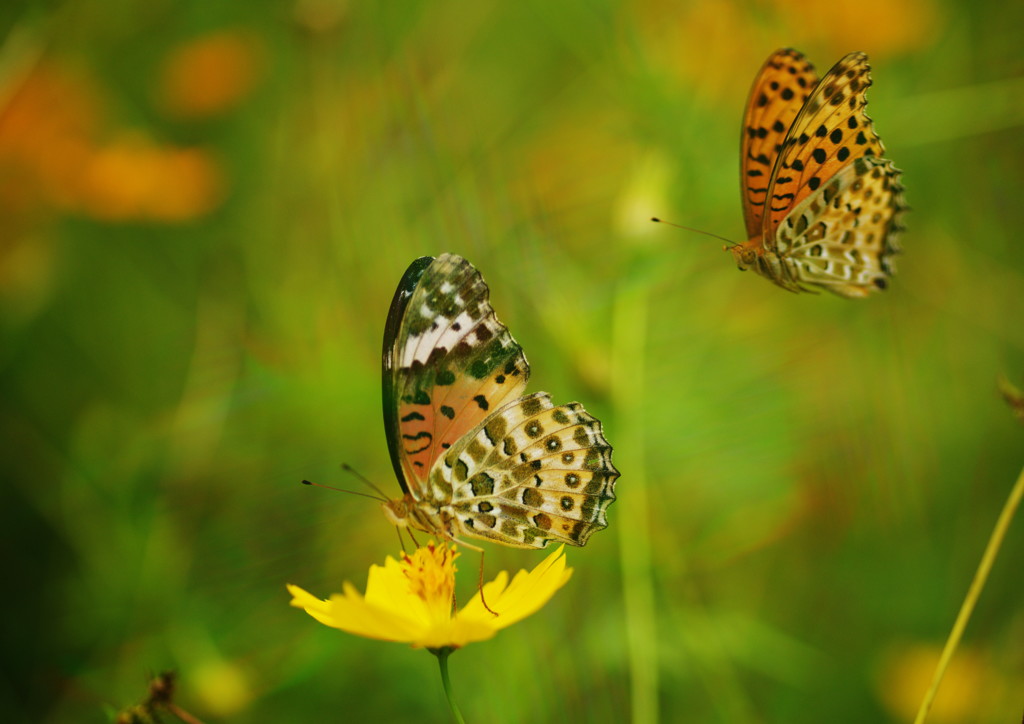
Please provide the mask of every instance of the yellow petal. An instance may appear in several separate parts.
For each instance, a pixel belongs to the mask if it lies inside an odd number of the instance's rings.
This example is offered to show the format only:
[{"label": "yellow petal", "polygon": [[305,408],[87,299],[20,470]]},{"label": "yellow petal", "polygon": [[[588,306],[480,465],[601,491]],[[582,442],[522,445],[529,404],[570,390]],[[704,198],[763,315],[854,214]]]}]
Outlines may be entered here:
[{"label": "yellow petal", "polygon": [[426,604],[418,597],[410,593],[409,581],[400,563],[388,555],[383,566],[372,565],[369,571],[366,589],[366,602],[378,609],[386,612],[391,616],[418,623],[422,628],[430,624],[430,618]]},{"label": "yellow petal", "polygon": [[377,639],[412,643],[422,636],[424,629],[422,622],[404,616],[399,613],[372,605],[362,599],[357,600],[339,595],[333,595],[330,601],[333,622],[327,625],[355,634]]},{"label": "yellow petal", "polygon": [[506,588],[507,573],[503,572],[492,582],[484,586],[483,593],[489,607],[498,613],[497,617],[485,609],[478,593],[459,614],[459,618],[468,622],[488,623],[494,630],[507,627],[534,613],[546,604],[551,598],[571,577],[572,569],[566,569],[566,558],[563,551],[565,546],[561,546],[531,571],[520,570]]},{"label": "yellow petal", "polygon": [[303,589],[293,584],[287,584],[287,588],[293,597],[290,604],[295,607],[302,608],[313,617],[324,622],[324,618],[329,618],[329,602],[318,599],[314,596]]},{"label": "yellow petal", "polygon": [[289,584],[287,589],[294,595],[290,605],[302,608],[318,621],[328,626],[370,638],[395,641],[413,642],[423,633],[424,627],[418,622],[367,602],[351,585],[345,583],[345,594],[336,594],[326,601],[319,599],[297,586]]}]

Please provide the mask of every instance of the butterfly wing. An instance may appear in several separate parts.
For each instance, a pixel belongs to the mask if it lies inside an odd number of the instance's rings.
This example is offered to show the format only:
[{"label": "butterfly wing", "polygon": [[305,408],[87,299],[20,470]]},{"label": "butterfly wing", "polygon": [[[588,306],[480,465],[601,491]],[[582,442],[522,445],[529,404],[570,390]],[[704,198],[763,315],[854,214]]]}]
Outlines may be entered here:
[{"label": "butterfly wing", "polygon": [[755,79],[746,105],[741,138],[741,191],[748,239],[761,234],[764,207],[772,172],[787,133],[817,81],[815,70],[802,54],[792,49],[781,49],[769,57]]},{"label": "butterfly wing", "polygon": [[854,51],[836,63],[821,80],[807,99],[788,132],[775,166],[768,189],[769,208],[761,220],[765,246],[774,251],[775,235],[778,226],[797,205],[824,185],[846,164],[866,156],[883,156],[884,147],[865,111],[867,88],[871,85],[870,68],[866,54]]},{"label": "butterfly wing", "polygon": [[898,250],[896,235],[902,230],[901,219],[906,207],[897,169],[888,160],[865,155],[841,168],[819,193],[804,197],[780,227],[778,236],[779,254],[785,254],[796,267],[800,281],[814,283],[845,297],[864,297],[874,289],[886,289],[888,276],[893,273],[891,258]]},{"label": "butterfly wing", "polygon": [[391,460],[396,477],[404,492],[409,492],[406,482],[405,465],[403,461],[405,449],[400,440],[400,434],[398,393],[396,389],[397,357],[397,343],[401,326],[411,298],[423,274],[435,258],[426,256],[417,259],[407,269],[397,288],[391,304],[385,326],[382,355],[382,396],[385,433]]},{"label": "butterfly wing", "polygon": [[427,477],[437,458],[494,410],[523,394],[530,371],[522,349],[495,315],[489,303],[489,291],[479,272],[464,258],[445,253],[434,260],[426,256],[412,263],[397,288],[386,323],[383,347],[383,403],[387,442],[395,473],[404,492],[420,499],[425,495]]},{"label": "butterfly wing", "polygon": [[611,462],[611,448],[603,434],[600,422],[586,412],[578,402],[555,407],[546,393],[535,393],[511,402],[493,413],[478,428],[454,445],[445,455],[438,470],[450,487],[455,526],[461,534],[488,539],[513,547],[542,548],[552,541],[583,546],[593,532],[607,526],[606,509],[614,499],[614,486],[619,474]]}]

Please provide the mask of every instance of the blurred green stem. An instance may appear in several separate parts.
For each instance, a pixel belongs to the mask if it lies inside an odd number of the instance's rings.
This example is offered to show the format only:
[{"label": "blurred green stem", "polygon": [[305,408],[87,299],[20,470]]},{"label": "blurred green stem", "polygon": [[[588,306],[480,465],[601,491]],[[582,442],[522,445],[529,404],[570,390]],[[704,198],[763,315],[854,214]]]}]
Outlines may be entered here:
[{"label": "blurred green stem", "polygon": [[615,406],[622,451],[629,461],[629,491],[621,499],[619,531],[625,615],[630,667],[631,721],[635,724],[652,724],[659,719],[658,685],[657,624],[654,596],[648,498],[644,464],[645,378],[645,359],[650,280],[627,277],[616,291],[613,308],[612,397]]},{"label": "blurred green stem", "polygon": [[443,687],[447,701],[451,710],[453,719],[458,724],[465,724],[465,721],[460,711],[453,698],[448,668],[448,659],[450,655],[455,649],[449,647],[445,647],[440,649],[429,649],[438,659],[440,671]]},{"label": "blurred green stem", "polygon": [[932,704],[946,669],[957,647],[985,583],[1011,522],[1024,494],[1024,469],[1022,469],[998,519],[968,592],[943,651],[935,671],[931,685],[924,698],[913,724],[922,724]]}]

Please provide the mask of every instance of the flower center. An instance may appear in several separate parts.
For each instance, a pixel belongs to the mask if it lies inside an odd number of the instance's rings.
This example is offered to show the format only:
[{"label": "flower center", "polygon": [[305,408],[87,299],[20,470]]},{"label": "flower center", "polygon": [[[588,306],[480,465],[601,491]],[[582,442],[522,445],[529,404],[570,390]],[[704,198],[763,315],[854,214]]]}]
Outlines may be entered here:
[{"label": "flower center", "polygon": [[459,555],[454,548],[449,548],[446,542],[440,545],[430,544],[415,551],[412,556],[403,553],[402,567],[410,586],[410,591],[431,606],[444,605],[449,611],[453,601],[456,566],[454,562]]}]

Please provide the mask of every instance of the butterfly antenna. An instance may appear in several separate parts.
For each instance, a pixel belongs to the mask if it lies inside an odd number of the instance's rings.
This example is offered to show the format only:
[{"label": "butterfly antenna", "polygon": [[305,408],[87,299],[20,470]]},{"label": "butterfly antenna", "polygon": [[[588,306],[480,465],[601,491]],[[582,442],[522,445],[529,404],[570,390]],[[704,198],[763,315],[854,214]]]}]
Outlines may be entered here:
[{"label": "butterfly antenna", "polygon": [[368,498],[382,502],[387,502],[387,498],[375,495],[371,495],[366,493],[344,489],[312,482],[308,480],[304,479],[300,482],[305,485],[313,486],[345,493]]},{"label": "butterfly antenna", "polygon": [[389,497],[377,486],[361,474],[346,463],[342,463],[340,467],[345,471],[349,473],[365,484],[369,488],[374,491],[386,501]]},{"label": "butterfly antenna", "polygon": [[681,229],[712,237],[726,242],[732,246],[739,246],[740,244],[732,240],[722,236],[709,232],[665,221],[652,216],[651,221],[657,223],[662,223]]}]

